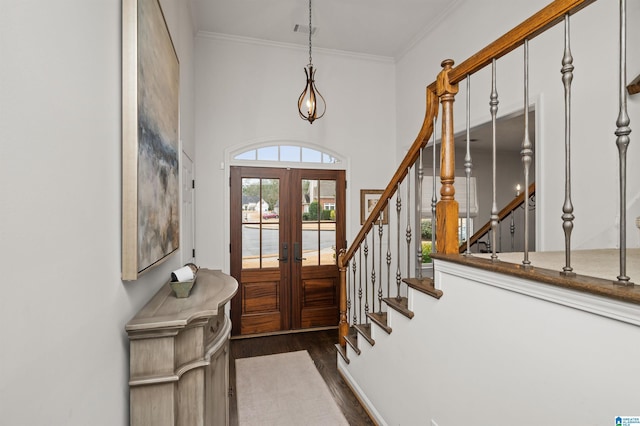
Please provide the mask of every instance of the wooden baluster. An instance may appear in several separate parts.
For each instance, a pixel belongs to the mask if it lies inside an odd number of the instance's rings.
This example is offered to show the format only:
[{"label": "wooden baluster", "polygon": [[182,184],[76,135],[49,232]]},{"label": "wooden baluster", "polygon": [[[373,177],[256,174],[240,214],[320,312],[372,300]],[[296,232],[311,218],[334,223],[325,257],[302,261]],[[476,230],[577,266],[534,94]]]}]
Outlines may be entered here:
[{"label": "wooden baluster", "polygon": [[339,309],[339,343],[343,348],[346,347],[346,340],[345,338],[348,333],[349,327],[347,315],[347,299],[346,294],[347,290],[346,285],[346,273],[347,269],[344,262],[345,249],[340,249],[338,256],[338,263],[340,286]]},{"label": "wooden baluster", "polygon": [[459,208],[458,203],[455,199],[455,189],[453,185],[455,180],[455,159],[453,105],[458,89],[458,84],[450,84],[448,75],[455,61],[448,59],[442,62],[443,69],[438,75],[436,92],[442,105],[442,132],[441,165],[440,177],[442,186],[440,192],[441,198],[436,207],[437,227],[436,248],[439,253],[451,254],[458,253],[458,218]]}]

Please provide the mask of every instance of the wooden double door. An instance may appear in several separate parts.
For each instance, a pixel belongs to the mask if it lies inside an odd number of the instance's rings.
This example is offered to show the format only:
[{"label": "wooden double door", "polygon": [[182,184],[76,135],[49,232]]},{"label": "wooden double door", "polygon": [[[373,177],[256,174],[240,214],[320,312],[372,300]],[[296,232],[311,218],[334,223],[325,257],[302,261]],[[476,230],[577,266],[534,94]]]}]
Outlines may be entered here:
[{"label": "wooden double door", "polygon": [[339,277],[336,261],[337,254],[345,245],[345,172],[340,170],[291,169],[248,167],[231,167],[231,273],[239,283],[239,290],[231,303],[232,335],[249,335],[338,325],[339,316]]}]

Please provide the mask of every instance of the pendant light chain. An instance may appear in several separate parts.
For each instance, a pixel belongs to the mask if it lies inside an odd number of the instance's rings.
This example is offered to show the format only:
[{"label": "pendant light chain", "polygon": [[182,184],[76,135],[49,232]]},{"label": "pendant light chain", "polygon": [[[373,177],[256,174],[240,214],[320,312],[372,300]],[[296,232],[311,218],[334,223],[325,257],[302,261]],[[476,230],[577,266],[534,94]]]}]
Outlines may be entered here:
[{"label": "pendant light chain", "polygon": [[306,68],[304,69],[306,77],[306,84],[305,88],[298,99],[298,110],[300,118],[307,121],[312,124],[317,119],[323,117],[326,111],[326,103],[323,96],[317,89],[315,85],[315,71],[312,62],[312,0],[309,0],[309,62]]},{"label": "pendant light chain", "polygon": [[313,1],[309,0],[309,65],[312,65],[312,2]]}]

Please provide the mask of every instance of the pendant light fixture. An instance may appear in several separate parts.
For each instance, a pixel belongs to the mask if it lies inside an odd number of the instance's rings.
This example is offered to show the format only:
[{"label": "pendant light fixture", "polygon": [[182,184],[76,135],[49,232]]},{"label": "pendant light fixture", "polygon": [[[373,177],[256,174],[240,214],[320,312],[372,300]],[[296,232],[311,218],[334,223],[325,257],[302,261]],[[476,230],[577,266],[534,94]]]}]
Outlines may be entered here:
[{"label": "pendant light fixture", "polygon": [[326,113],[326,103],[323,97],[315,86],[315,71],[312,62],[312,43],[311,39],[312,35],[312,9],[311,0],[309,0],[309,62],[307,66],[304,70],[306,75],[306,85],[298,100],[298,108],[300,117],[312,124],[314,120],[321,118]]}]

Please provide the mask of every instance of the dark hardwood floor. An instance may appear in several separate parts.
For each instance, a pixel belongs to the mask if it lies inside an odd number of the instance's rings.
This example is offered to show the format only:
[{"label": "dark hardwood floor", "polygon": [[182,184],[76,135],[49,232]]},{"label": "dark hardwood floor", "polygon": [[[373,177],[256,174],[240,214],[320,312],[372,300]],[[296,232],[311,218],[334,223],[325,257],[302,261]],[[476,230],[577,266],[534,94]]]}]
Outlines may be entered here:
[{"label": "dark hardwood floor", "polygon": [[235,359],[280,353],[307,350],[314,361],[317,368],[327,384],[334,398],[350,425],[374,425],[351,390],[338,373],[336,359],[337,330],[318,331],[242,339],[235,339],[231,341],[230,358],[230,384],[231,388],[230,405],[230,426],[238,426],[235,372]]}]

